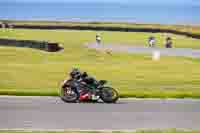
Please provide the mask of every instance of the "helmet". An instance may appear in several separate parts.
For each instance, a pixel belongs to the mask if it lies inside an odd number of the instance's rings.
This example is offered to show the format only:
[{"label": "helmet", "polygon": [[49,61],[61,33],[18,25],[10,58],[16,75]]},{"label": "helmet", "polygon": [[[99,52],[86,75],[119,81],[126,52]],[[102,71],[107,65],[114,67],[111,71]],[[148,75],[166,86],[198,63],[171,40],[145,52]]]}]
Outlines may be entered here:
[{"label": "helmet", "polygon": [[87,72],[82,72],[84,73],[80,76],[83,78],[86,78],[88,76]]},{"label": "helmet", "polygon": [[166,40],[171,40],[171,37],[167,37]]},{"label": "helmet", "polygon": [[76,78],[80,76],[81,74],[81,73],[78,68],[73,68],[71,72],[70,71],[70,75],[72,78]]}]

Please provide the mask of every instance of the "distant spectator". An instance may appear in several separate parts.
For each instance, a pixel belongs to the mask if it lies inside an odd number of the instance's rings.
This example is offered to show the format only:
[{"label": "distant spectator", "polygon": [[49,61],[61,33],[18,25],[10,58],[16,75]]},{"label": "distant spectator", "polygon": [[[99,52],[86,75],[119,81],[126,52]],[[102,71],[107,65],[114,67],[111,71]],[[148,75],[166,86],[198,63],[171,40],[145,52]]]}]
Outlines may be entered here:
[{"label": "distant spectator", "polygon": [[171,37],[167,37],[166,40],[166,42],[165,47],[168,48],[172,48],[172,41]]},{"label": "distant spectator", "polygon": [[149,47],[155,47],[155,43],[156,43],[155,37],[151,36],[150,36],[148,41],[149,45]]},{"label": "distant spectator", "polygon": [[100,44],[101,42],[101,38],[99,34],[96,35],[96,40],[97,44]]}]

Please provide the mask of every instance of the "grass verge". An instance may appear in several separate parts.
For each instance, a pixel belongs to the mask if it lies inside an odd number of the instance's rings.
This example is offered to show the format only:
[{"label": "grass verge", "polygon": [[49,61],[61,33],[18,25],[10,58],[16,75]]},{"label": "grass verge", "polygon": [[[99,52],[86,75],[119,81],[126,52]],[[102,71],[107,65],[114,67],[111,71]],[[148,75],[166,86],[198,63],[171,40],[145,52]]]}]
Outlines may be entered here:
[{"label": "grass verge", "polygon": [[174,129],[162,130],[156,129],[158,130],[145,130],[129,131],[32,131],[28,130],[30,131],[23,130],[25,131],[21,130],[0,130],[0,133],[31,133],[29,132],[34,133],[200,133],[200,131],[198,130],[180,130]]},{"label": "grass verge", "polygon": [[[196,59],[179,57],[161,57],[161,60],[156,62],[151,60],[151,55],[147,55],[139,54],[140,55],[121,53],[112,53],[111,55],[84,47],[83,44],[89,42],[95,42],[96,31],[54,30],[35,30],[20,29],[16,30],[0,30],[0,38],[28,39],[33,40],[41,40],[57,42],[61,43],[64,47],[64,51],[56,53],[52,53],[26,48],[4,47],[0,47],[0,95],[36,95],[47,96],[45,95],[57,96],[59,91],[59,86],[63,79],[66,78],[72,67],[79,67],[82,71],[86,71],[91,75],[95,76],[98,79],[104,79],[109,81],[108,85],[117,89],[120,93],[121,97],[134,97],[147,98],[151,97],[158,98],[169,98],[167,97],[180,98],[191,97],[196,98],[200,98],[200,59]],[[114,43],[144,45],[150,33],[138,33],[116,32],[108,32],[101,32],[104,43]],[[199,40],[188,38],[182,36],[172,35],[176,39],[175,47],[190,48],[200,49]],[[156,33],[154,35],[158,37],[159,44],[162,48],[162,43],[163,39],[162,34]]]}]

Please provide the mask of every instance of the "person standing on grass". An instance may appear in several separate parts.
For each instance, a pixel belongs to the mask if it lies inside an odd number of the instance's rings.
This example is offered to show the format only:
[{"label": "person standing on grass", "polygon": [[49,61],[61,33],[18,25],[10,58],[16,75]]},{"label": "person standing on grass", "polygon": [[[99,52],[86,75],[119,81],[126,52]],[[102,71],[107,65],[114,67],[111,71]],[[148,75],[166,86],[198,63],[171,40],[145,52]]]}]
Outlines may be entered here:
[{"label": "person standing on grass", "polygon": [[172,41],[171,37],[167,37],[166,40],[165,47],[168,48],[172,48]]},{"label": "person standing on grass", "polygon": [[98,45],[101,43],[101,38],[99,34],[97,34],[96,37],[96,41]]},{"label": "person standing on grass", "polygon": [[155,37],[151,36],[150,36],[148,41],[149,45],[149,47],[154,47],[156,42]]}]

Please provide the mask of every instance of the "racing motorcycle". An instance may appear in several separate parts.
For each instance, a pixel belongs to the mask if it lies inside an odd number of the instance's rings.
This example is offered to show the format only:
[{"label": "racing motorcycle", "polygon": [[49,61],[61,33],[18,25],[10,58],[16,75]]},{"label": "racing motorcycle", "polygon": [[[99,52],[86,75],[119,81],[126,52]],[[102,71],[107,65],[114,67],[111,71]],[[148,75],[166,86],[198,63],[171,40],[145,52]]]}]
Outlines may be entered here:
[{"label": "racing motorcycle", "polygon": [[[106,86],[104,85],[108,82],[106,80],[102,80],[98,81],[97,82],[96,84],[92,84],[82,83],[81,82],[79,83],[80,87],[79,91],[78,89],[80,95],[78,95],[75,89],[75,88],[72,87],[74,82],[78,82],[73,79],[69,79],[64,81],[60,90],[60,98],[65,102],[71,103],[74,102],[97,102],[100,100],[101,100],[105,103],[114,103],[119,99],[119,95],[117,91],[114,88]],[[92,94],[94,94],[94,89],[95,91],[95,99]]]}]

